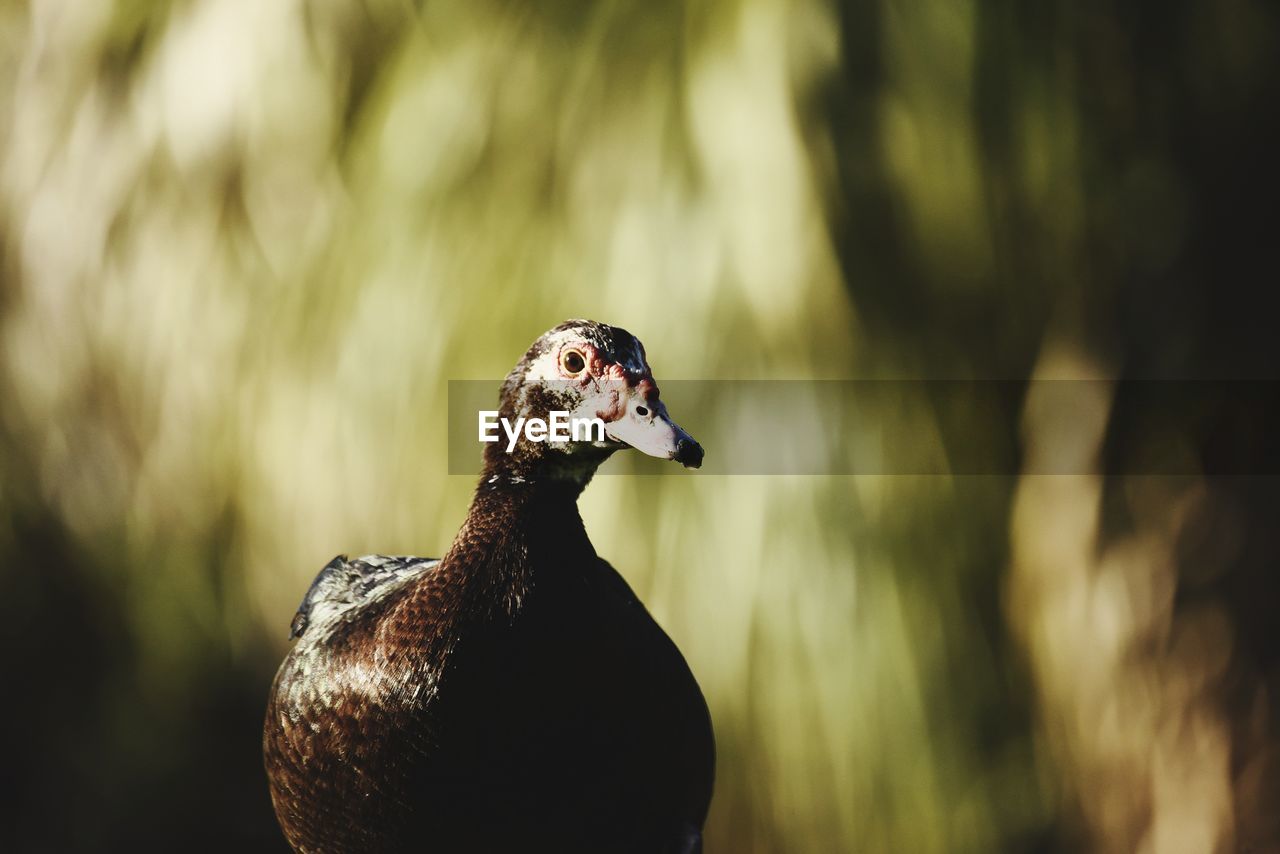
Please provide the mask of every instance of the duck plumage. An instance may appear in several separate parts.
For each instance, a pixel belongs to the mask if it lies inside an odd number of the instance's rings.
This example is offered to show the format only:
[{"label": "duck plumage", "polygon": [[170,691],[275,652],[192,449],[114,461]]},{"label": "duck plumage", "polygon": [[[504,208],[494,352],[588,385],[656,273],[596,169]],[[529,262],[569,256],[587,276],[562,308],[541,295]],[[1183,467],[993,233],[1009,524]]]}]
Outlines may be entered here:
[{"label": "duck plumage", "polygon": [[485,468],[466,519],[444,558],[389,557],[335,558],[317,576],[292,623],[296,642],[276,675],[265,720],[264,751],[272,798],[287,839],[297,851],[494,851],[697,852],[714,777],[714,742],[705,700],[683,657],[615,570],[595,553],[577,510],[577,498],[599,462],[627,444],[696,466],[702,449],[665,414],[640,343],[622,329],[573,320],[539,338],[502,387],[500,411],[508,415],[544,415],[551,408],[608,416],[608,437],[595,441],[485,446]]}]

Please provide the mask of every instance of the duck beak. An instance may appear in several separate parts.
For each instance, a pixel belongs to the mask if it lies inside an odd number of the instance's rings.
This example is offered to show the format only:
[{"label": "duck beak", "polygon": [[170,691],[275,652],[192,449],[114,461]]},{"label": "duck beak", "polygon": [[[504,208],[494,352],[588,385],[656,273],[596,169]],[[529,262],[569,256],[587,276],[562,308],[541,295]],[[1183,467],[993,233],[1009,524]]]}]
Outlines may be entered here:
[{"label": "duck beak", "polygon": [[644,400],[637,396],[628,401],[625,411],[621,418],[606,424],[606,435],[613,440],[621,442],[646,454],[657,458],[674,460],[687,468],[699,468],[704,458],[704,450],[688,433],[671,419],[663,402],[655,400]]}]

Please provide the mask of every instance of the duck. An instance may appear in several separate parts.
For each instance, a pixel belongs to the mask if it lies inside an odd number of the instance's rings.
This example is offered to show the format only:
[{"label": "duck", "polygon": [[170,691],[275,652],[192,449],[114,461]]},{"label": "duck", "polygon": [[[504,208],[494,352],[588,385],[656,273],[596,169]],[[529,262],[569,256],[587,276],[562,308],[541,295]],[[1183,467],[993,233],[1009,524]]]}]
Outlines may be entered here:
[{"label": "duck", "polygon": [[298,852],[634,852],[638,854],[699,853],[714,784],[715,740],[707,703],[685,658],[617,571],[595,552],[576,505],[598,466],[627,447],[697,469],[705,451],[668,413],[640,341],[624,329],[589,320],[569,320],[540,335],[501,384],[497,414],[512,424],[561,413],[604,428],[576,432],[566,441],[535,441],[527,430],[484,446],[482,472],[464,522],[442,558],[378,555],[333,558],[316,576],[291,622],[291,646],[271,685],[263,734],[264,764],[275,813],[288,843]]}]

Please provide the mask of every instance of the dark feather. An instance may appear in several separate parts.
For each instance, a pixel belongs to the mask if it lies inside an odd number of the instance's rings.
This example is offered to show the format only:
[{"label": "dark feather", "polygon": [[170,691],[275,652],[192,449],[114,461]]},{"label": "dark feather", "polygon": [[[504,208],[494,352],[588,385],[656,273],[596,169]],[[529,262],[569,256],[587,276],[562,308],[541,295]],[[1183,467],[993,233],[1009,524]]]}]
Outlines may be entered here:
[{"label": "dark feather", "polygon": [[344,555],[338,555],[322,568],[310,586],[292,620],[290,638],[297,639],[314,623],[349,617],[362,607],[437,566],[440,559],[404,556],[370,555],[351,560]]}]

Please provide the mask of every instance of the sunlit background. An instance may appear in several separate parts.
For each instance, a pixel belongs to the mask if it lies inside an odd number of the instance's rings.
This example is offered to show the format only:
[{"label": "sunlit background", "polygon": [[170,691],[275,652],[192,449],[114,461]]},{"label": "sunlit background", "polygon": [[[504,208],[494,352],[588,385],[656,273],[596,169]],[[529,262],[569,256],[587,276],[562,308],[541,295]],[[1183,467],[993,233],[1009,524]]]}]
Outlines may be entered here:
[{"label": "sunlit background", "polygon": [[[1276,257],[1280,15],[1261,0],[1143,2],[964,0],[506,2],[379,0],[12,0],[0,4],[0,640],[0,831],[6,851],[282,851],[260,763],[261,714],[294,608],[314,573],[336,552],[442,554],[465,513],[473,478],[447,474],[448,380],[500,380],[536,334],[567,317],[595,317],[641,336],[658,379],[859,378],[1265,378],[1280,375]],[[901,454],[945,461],[961,447],[1015,463],[1000,476],[672,476],[598,477],[581,502],[589,532],[684,651],[709,700],[719,744],[718,781],[705,843],[714,852],[1280,852],[1280,633],[1280,484],[1269,478],[1107,476],[1153,450],[1128,438],[1152,433],[1118,385],[1099,382],[1067,413],[1030,389],[1016,407],[971,412],[921,390],[882,413]],[[1242,428],[1228,397],[1222,407],[1161,426],[1160,454],[1197,464],[1244,460],[1269,438]],[[706,443],[749,427],[751,413],[695,406],[674,415]],[[1047,455],[1078,461],[1076,477],[1010,476]]]}]

